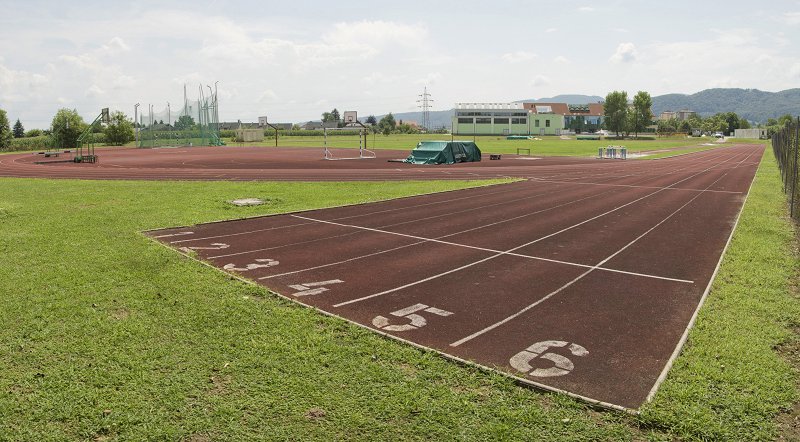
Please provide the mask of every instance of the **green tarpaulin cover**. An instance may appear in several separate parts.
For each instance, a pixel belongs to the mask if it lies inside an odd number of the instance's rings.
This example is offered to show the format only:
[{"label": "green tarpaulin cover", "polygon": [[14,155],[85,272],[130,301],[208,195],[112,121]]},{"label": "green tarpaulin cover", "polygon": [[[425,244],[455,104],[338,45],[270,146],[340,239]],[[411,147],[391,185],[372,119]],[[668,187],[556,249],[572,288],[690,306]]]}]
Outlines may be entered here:
[{"label": "green tarpaulin cover", "polygon": [[405,161],[406,163],[421,164],[452,164],[462,162],[477,162],[481,161],[481,151],[474,142],[468,141],[421,141]]}]

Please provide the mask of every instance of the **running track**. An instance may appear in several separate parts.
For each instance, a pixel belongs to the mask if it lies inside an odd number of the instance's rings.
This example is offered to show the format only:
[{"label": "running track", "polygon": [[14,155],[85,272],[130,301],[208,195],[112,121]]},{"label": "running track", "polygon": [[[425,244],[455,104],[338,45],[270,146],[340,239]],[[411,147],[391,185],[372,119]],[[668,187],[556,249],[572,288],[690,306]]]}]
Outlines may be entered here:
[{"label": "running track", "polygon": [[[404,341],[442,353],[448,357],[493,368],[537,387],[563,392],[608,407],[634,410],[651,398],[676,355],[713,278],[764,150],[762,146],[740,145],[656,161],[546,160],[503,160],[473,167],[398,168],[431,178],[450,173],[464,179],[463,171],[485,177],[514,175],[528,179],[516,183],[360,205],[154,231],[147,234],[183,252],[191,252],[208,263],[264,285],[289,298]],[[343,168],[355,179],[373,179],[374,169]],[[308,178],[327,177],[318,170],[305,170]]]}]

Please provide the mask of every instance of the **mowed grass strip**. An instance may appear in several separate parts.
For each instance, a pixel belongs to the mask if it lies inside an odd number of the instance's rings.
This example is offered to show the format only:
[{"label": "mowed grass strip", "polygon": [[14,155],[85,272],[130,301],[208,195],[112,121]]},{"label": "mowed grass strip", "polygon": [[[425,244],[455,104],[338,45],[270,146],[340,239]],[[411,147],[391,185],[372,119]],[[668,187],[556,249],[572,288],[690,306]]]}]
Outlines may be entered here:
[{"label": "mowed grass strip", "polygon": [[[787,215],[786,199],[772,150],[768,145],[737,228],[706,302],[684,349],[652,403],[643,407],[641,418],[644,424],[664,429],[670,434],[686,440],[775,440],[779,435],[775,415],[791,409],[797,400],[798,336],[796,332],[800,323],[800,308],[795,285],[799,270],[795,230]],[[796,426],[795,433],[786,435],[787,440],[799,440]]]},{"label": "mowed grass strip", "polygon": [[[138,233],[145,229],[367,201],[469,186],[479,183],[428,182],[376,183],[302,183],[150,182],[0,179],[0,257],[0,441],[145,440],[630,440],[638,436],[628,417],[612,413],[595,413],[571,399],[519,387],[504,377],[462,366],[281,299],[262,288],[239,281],[170,250]],[[269,202],[268,206],[235,208],[224,201],[242,197],[258,197]],[[363,271],[378,274],[393,270],[365,265]]]}]

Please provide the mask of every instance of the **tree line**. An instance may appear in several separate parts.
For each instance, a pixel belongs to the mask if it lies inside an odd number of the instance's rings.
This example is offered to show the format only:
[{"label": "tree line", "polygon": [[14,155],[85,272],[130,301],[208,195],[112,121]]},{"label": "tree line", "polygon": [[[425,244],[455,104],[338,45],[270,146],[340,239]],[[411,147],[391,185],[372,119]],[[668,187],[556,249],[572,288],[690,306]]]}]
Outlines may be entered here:
[{"label": "tree line", "polygon": [[[9,122],[6,111],[0,109],[0,149],[6,149],[11,148],[12,139],[47,137],[49,142],[44,144],[67,148],[76,148],[78,138],[89,126],[75,109],[62,108],[58,110],[52,120],[50,128],[45,130],[37,129],[25,130],[23,125],[18,118],[13,127],[9,126]],[[110,122],[103,127],[99,125],[92,128],[92,133],[103,133],[107,144],[122,145],[134,139],[133,122],[121,110],[110,113]]]},{"label": "tree line", "polygon": [[[370,115],[364,120],[364,124],[370,128],[371,132],[387,135],[394,133],[406,134],[413,133],[420,133],[420,127],[405,122],[396,120],[391,112],[378,120],[374,115]],[[339,110],[335,108],[330,111],[321,113],[321,121],[324,123],[338,123],[338,127],[343,127],[345,123],[341,120]]]}]

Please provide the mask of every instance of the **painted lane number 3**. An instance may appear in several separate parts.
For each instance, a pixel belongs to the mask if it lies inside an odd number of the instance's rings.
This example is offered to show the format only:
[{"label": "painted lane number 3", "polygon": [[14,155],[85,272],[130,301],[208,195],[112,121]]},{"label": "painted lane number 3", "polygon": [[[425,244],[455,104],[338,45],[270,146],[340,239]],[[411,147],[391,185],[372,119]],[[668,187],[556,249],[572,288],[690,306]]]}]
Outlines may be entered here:
[{"label": "painted lane number 3", "polygon": [[383,316],[377,316],[372,320],[373,325],[379,329],[390,331],[405,331],[414,330],[427,325],[427,320],[422,316],[416,312],[422,311],[444,317],[452,315],[454,313],[432,307],[422,304],[416,304],[406,308],[389,313],[394,316],[410,320],[410,324],[394,325],[390,325],[389,319]]},{"label": "painted lane number 3", "polygon": [[[574,369],[574,365],[572,361],[566,357],[556,353],[546,351],[552,348],[561,348],[567,346],[572,355],[580,357],[587,355],[589,352],[583,347],[574,343],[570,344],[566,342],[553,340],[538,342],[513,356],[510,360],[510,365],[519,371],[527,374],[533,377],[549,377],[562,376],[568,374]],[[547,368],[539,368],[533,369],[530,362],[537,358],[551,361],[554,366]]]}]

